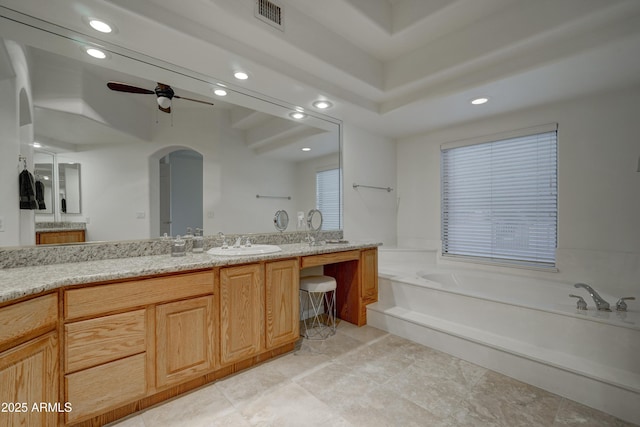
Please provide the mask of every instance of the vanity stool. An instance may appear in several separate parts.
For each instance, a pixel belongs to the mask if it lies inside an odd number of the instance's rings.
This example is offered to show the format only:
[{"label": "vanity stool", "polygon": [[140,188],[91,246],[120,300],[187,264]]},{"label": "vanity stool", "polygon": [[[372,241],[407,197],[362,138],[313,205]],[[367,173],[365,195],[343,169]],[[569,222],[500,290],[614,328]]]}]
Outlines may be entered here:
[{"label": "vanity stool", "polygon": [[304,331],[301,327],[301,336],[311,340],[323,340],[336,333],[336,281],[334,277],[318,275],[320,276],[309,276],[300,278],[300,312],[304,325]]}]

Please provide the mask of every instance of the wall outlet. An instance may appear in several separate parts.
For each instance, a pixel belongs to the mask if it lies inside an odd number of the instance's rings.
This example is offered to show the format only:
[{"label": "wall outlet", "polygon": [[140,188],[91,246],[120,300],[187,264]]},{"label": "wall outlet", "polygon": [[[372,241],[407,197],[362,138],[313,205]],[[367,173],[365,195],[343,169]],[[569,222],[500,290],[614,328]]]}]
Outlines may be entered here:
[{"label": "wall outlet", "polygon": [[136,218],[139,219],[144,219],[146,217],[146,213],[144,212],[136,212]]},{"label": "wall outlet", "polygon": [[2,216],[0,216],[0,232],[4,232],[5,231],[4,228],[4,217]]}]

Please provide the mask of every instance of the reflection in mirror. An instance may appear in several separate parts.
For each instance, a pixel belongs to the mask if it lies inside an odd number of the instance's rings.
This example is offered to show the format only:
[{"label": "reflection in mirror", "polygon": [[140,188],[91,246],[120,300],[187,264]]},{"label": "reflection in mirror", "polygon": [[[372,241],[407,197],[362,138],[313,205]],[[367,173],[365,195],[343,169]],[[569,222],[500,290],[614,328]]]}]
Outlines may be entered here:
[{"label": "reflection in mirror", "polygon": [[174,150],[159,160],[159,188],[160,224],[159,235],[185,235],[188,228],[201,230],[203,221],[203,155],[193,150]]},{"label": "reflection in mirror", "polygon": [[[293,107],[281,101],[260,99],[255,93],[245,94],[227,83],[227,97],[218,97],[212,92],[221,81],[113,46],[107,59],[101,61],[88,57],[70,37],[60,37],[50,31],[39,30],[36,21],[22,26],[13,19],[11,25],[0,25],[0,69],[12,69],[24,74],[9,79],[17,94],[25,83],[31,87],[34,139],[43,144],[45,149],[56,154],[64,184],[60,188],[67,209],[62,220],[86,223],[87,241],[147,239],[162,236],[161,222],[167,221],[161,209],[160,159],[177,150],[190,150],[200,154],[202,167],[199,185],[193,184],[180,194],[200,195],[199,201],[176,202],[171,207],[169,235],[184,234],[186,227],[201,227],[208,236],[219,232],[244,234],[272,232],[271,214],[278,209],[298,212],[317,207],[317,171],[340,170],[340,121],[310,111],[304,120],[294,120],[289,115]],[[159,109],[156,94],[113,91],[106,84],[115,81],[153,91],[160,81],[181,96],[211,102],[214,106],[173,98],[169,113]],[[14,67],[15,55],[3,55],[1,51],[10,43],[26,62]],[[181,225],[175,222],[184,208],[200,212],[197,218],[188,217]],[[255,194],[290,194],[291,200],[256,199]],[[62,200],[52,185],[52,208],[61,211]],[[14,183],[1,182],[0,199],[4,202]],[[14,106],[6,101],[0,105],[0,117],[9,116]],[[14,246],[19,243],[0,240],[0,244]],[[341,208],[339,204],[332,207],[341,218]],[[0,24],[8,22],[0,16]],[[0,145],[10,143],[3,139]]]},{"label": "reflection in mirror", "polygon": [[54,211],[53,195],[54,193],[53,185],[54,181],[54,156],[51,154],[40,152],[36,152],[34,155],[34,174],[36,190],[36,199],[38,203],[38,209],[36,212],[37,216],[44,215],[52,215]]},{"label": "reflection in mirror", "polygon": [[318,231],[322,229],[323,220],[323,216],[321,210],[313,209],[309,211],[307,218],[307,226],[309,230],[314,231]]},{"label": "reflection in mirror", "polygon": [[281,232],[285,231],[288,227],[289,219],[288,213],[284,210],[279,210],[275,213],[274,220],[274,224],[276,229]]},{"label": "reflection in mirror", "polygon": [[81,214],[81,196],[80,173],[80,165],[75,163],[58,163],[58,174],[59,198],[60,214]]}]

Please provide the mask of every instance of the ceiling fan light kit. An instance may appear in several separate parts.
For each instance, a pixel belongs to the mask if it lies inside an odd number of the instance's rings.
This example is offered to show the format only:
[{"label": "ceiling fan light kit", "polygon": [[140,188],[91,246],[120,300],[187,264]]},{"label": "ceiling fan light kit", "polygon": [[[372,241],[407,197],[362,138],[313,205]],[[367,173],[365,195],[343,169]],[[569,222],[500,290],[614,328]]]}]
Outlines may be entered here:
[{"label": "ceiling fan light kit", "polygon": [[162,112],[171,113],[172,98],[182,99],[209,105],[213,106],[213,103],[196,99],[176,95],[173,89],[169,85],[158,82],[154,90],[151,90],[119,82],[111,82],[113,81],[107,83],[108,88],[114,91],[138,94],[156,94],[158,107]]}]

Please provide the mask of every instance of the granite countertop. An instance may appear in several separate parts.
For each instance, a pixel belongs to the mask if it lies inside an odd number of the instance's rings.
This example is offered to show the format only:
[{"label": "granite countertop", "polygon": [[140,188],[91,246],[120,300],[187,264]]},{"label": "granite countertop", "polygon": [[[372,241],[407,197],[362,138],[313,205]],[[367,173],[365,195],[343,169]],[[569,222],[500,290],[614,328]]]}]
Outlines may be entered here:
[{"label": "granite countertop", "polygon": [[27,267],[0,269],[0,303],[66,286],[177,272],[262,261],[360,249],[378,247],[381,243],[347,243],[345,244],[330,244],[318,246],[311,246],[300,244],[287,244],[279,245],[283,251],[274,253],[248,256],[216,256],[205,253],[188,253],[182,257],[172,257],[168,254],[164,255],[133,257]]}]

